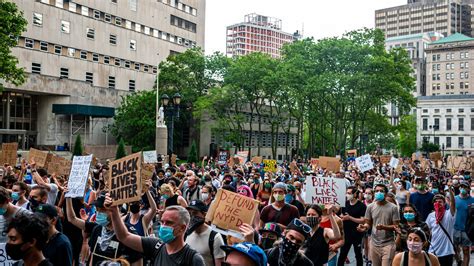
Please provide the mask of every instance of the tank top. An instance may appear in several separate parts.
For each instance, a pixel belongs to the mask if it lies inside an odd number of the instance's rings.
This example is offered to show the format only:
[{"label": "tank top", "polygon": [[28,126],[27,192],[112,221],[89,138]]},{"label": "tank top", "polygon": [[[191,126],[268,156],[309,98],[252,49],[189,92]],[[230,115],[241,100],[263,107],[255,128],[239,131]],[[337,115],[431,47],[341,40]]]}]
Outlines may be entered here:
[{"label": "tank top", "polygon": [[406,191],[397,191],[396,195],[396,199],[399,204],[406,204],[407,196]]},{"label": "tank top", "polygon": [[[325,221],[320,223],[320,227],[323,228],[327,228],[332,229],[331,223],[329,219]],[[330,240],[328,244],[330,245],[335,243],[338,241],[334,240]]]},{"label": "tank top", "polygon": [[256,196],[257,196],[260,185],[258,184],[252,184],[251,190],[253,194],[253,197],[256,198]]},{"label": "tank top", "polygon": [[131,215],[127,213],[127,217],[125,219],[125,223],[129,230],[129,231],[134,232],[138,235],[143,236],[145,236],[145,230],[143,224],[143,219],[144,215],[140,215],[138,222],[136,224],[132,224],[130,221],[131,219]]},{"label": "tank top", "polygon": [[165,203],[165,207],[178,205],[178,195],[176,194],[171,197],[167,199],[166,199]]},{"label": "tank top", "polygon": [[319,227],[316,231],[311,237],[304,245],[305,251],[305,255],[313,262],[314,266],[321,266],[328,262],[329,254],[329,245],[326,241],[324,237],[324,228]]},{"label": "tank top", "polygon": [[[409,266],[409,252],[404,251],[403,254],[402,258],[400,262],[400,266]],[[430,262],[429,256],[426,252],[422,251],[424,254],[425,262],[425,266],[431,266],[431,260]]]}]

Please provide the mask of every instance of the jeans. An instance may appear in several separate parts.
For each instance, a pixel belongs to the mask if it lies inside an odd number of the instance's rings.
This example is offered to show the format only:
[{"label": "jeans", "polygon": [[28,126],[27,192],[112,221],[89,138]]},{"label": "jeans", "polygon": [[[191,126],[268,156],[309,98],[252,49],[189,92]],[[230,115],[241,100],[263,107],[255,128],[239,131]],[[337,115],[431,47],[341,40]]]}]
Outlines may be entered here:
[{"label": "jeans", "polygon": [[337,265],[337,261],[338,255],[336,252],[336,255],[328,261],[327,266],[335,266]]},{"label": "jeans", "polygon": [[369,258],[371,259],[372,263],[373,266],[390,266],[393,260],[395,254],[396,246],[394,242],[393,243],[389,243],[383,246],[375,246],[371,240],[370,243]]},{"label": "jeans", "polygon": [[362,249],[361,247],[362,243],[362,238],[357,236],[355,236],[347,235],[345,239],[344,245],[341,249],[339,255],[337,266],[344,266],[345,262],[345,260],[352,246],[354,247],[354,251],[357,264],[357,266],[363,266]]}]

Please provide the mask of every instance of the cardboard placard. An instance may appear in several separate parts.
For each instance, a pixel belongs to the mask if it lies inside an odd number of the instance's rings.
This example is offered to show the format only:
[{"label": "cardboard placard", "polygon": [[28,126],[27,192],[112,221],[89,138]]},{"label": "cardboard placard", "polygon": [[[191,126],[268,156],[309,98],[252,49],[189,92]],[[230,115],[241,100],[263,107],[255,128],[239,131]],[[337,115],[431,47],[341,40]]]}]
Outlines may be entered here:
[{"label": "cardboard placard", "polygon": [[242,223],[252,224],[259,206],[259,202],[255,199],[238,194],[227,190],[219,189],[206,215],[206,221],[210,221],[214,225],[221,229],[240,232],[239,227]]},{"label": "cardboard placard", "polygon": [[470,171],[474,171],[474,158],[469,157],[453,156],[449,156],[447,160],[447,169],[459,171],[460,170]]},{"label": "cardboard placard", "polygon": [[413,153],[411,159],[413,160],[411,161],[420,160],[421,156],[421,153],[419,152],[415,152],[417,153]]},{"label": "cardboard placard", "polygon": [[89,177],[89,173],[90,167],[92,160],[93,155],[88,155],[86,156],[74,156],[73,158],[71,170],[69,177],[68,186],[68,191],[65,196],[69,198],[80,198],[84,197],[87,181]]},{"label": "cardboard placard", "polygon": [[328,161],[327,164],[327,170],[332,171],[330,172],[336,173],[341,171],[341,167],[340,169],[341,164],[340,161]]},{"label": "cardboard placard", "polygon": [[344,207],[346,199],[346,184],[345,179],[341,178],[333,178],[317,176],[311,177],[306,177],[306,194],[304,199],[306,204],[335,204]]},{"label": "cardboard placard", "polygon": [[172,154],[171,156],[171,160],[169,161],[171,161],[171,165],[174,166],[178,165],[177,164],[177,156],[176,154]]},{"label": "cardboard placard", "polygon": [[113,201],[114,206],[123,204],[124,203],[134,202],[140,200],[142,187],[141,180],[141,160],[142,154],[139,152],[114,161],[110,163],[108,172],[109,174],[108,183],[110,195]]},{"label": "cardboard placard", "polygon": [[14,143],[2,143],[2,150],[1,159],[1,163],[4,164],[6,163],[13,167],[16,166],[17,158],[18,143],[16,142],[12,142]]},{"label": "cardboard placard", "polygon": [[153,164],[158,162],[156,150],[152,150],[154,151],[143,151],[143,159],[144,163],[151,164]]},{"label": "cardboard placard", "polygon": [[296,161],[292,161],[290,164],[290,171],[292,174],[296,172],[297,170],[297,165]]},{"label": "cardboard placard", "polygon": [[61,176],[65,176],[69,175],[71,171],[72,163],[71,161],[59,156],[54,155],[51,157],[51,161],[48,163],[48,167],[47,169],[50,174],[56,173],[56,174]]},{"label": "cardboard placard", "polygon": [[356,163],[357,167],[362,171],[360,172],[365,172],[370,170],[374,168],[374,165],[371,158],[369,154],[366,154],[362,156],[356,158]]},{"label": "cardboard placard", "polygon": [[357,156],[357,149],[353,149],[351,150],[347,150],[346,152],[348,156],[351,155],[355,157]]},{"label": "cardboard placard", "polygon": [[319,166],[333,172],[340,171],[340,161],[338,158],[334,157],[326,157],[322,156],[320,157],[319,158]]},{"label": "cardboard placard", "polygon": [[233,157],[232,160],[232,165],[237,165],[241,164],[241,159],[238,157]]},{"label": "cardboard placard", "polygon": [[389,164],[391,168],[396,169],[399,163],[399,159],[394,157],[391,157]]},{"label": "cardboard placard", "polygon": [[263,157],[259,156],[255,156],[252,158],[252,162],[256,164],[261,164],[263,160]]},{"label": "cardboard placard", "polygon": [[222,166],[226,165],[227,163],[228,158],[229,156],[229,152],[227,151],[220,151],[218,156],[218,160],[217,163]]},{"label": "cardboard placard", "polygon": [[39,150],[32,148],[30,148],[29,153],[29,162],[31,163],[33,159],[36,163],[36,166],[39,167],[45,167],[47,161],[48,153],[49,152]]},{"label": "cardboard placard", "polygon": [[238,151],[236,155],[235,155],[238,159],[239,157],[240,162],[238,162],[242,165],[246,163],[248,159],[249,151]]},{"label": "cardboard placard", "polygon": [[389,164],[391,160],[392,156],[390,155],[381,155],[379,161],[380,159],[380,163],[385,164]]},{"label": "cardboard placard", "polygon": [[263,159],[264,167],[264,171],[266,172],[270,172],[275,173],[277,169],[277,164],[276,160],[272,160],[266,159],[264,161]]},{"label": "cardboard placard", "polygon": [[430,155],[430,160],[435,161],[435,162],[439,160],[441,160],[442,156],[441,152],[431,152]]}]

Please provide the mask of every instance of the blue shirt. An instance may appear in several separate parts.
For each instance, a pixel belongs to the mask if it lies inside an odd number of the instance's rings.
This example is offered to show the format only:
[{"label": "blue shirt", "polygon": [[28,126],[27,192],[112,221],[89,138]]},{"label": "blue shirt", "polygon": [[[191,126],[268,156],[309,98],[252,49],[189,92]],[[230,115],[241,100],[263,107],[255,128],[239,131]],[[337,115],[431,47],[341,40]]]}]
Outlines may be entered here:
[{"label": "blue shirt", "polygon": [[422,221],[426,221],[427,216],[433,211],[433,202],[432,202],[434,195],[433,193],[429,192],[422,194],[418,192],[415,192],[410,194],[409,203],[414,204],[416,208],[420,214],[420,217]]},{"label": "blue shirt", "polygon": [[458,231],[465,231],[465,226],[468,214],[468,209],[469,205],[474,204],[474,198],[472,197],[468,194],[469,196],[466,198],[461,198],[459,195],[455,196],[456,210],[456,215],[455,220],[454,229]]}]

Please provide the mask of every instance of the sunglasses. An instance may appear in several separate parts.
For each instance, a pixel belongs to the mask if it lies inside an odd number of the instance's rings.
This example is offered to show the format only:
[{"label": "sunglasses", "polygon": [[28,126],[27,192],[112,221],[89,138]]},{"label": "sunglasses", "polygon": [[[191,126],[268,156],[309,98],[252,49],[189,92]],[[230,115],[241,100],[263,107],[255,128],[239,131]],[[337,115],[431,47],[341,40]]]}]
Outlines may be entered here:
[{"label": "sunglasses", "polygon": [[293,219],[292,223],[296,226],[303,229],[304,232],[309,234],[311,231],[311,227],[306,224],[299,219],[295,218],[296,219]]}]

